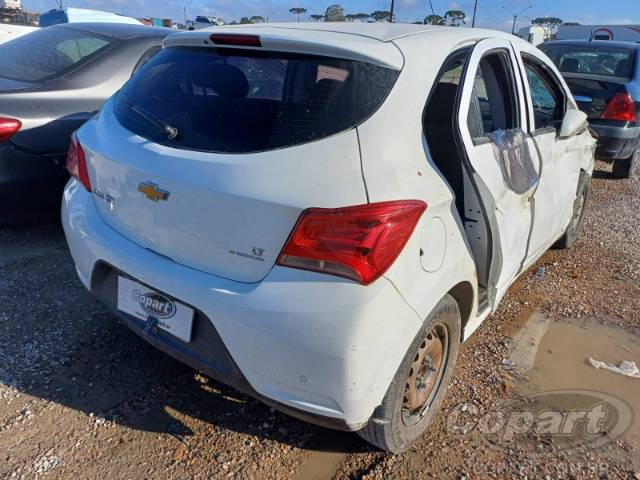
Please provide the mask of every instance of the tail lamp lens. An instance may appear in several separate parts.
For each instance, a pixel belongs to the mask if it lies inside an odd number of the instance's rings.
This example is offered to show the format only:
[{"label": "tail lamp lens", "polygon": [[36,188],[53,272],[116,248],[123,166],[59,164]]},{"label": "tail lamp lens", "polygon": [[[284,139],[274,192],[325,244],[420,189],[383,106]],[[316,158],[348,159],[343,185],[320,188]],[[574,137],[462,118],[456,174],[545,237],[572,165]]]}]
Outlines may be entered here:
[{"label": "tail lamp lens", "polygon": [[68,151],[66,167],[70,175],[78,179],[87,191],[91,192],[92,188],[88,172],[85,153],[77,137],[76,133],[74,133],[71,139],[71,143]]},{"label": "tail lamp lens", "polygon": [[8,118],[4,118],[0,117],[0,142],[6,142],[21,129],[22,125],[21,121],[16,119]]},{"label": "tail lamp lens", "polygon": [[605,111],[602,116],[602,119],[629,122],[637,122],[637,108],[634,100],[629,93],[623,92],[618,92],[610,101]]},{"label": "tail lamp lens", "polygon": [[314,208],[303,211],[278,261],[279,265],[330,274],[348,278],[365,285],[372,283],[386,272],[404,248],[428,204],[416,200],[377,203],[336,209],[324,209]]}]

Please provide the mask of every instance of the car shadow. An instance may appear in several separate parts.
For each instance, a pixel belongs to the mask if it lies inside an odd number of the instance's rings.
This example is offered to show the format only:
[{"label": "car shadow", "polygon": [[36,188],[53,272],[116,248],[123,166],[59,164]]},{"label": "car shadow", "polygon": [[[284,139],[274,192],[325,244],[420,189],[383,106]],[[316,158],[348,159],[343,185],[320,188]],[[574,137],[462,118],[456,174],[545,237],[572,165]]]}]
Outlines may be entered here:
[{"label": "car shadow", "polygon": [[[311,425],[275,411],[262,403],[202,375],[157,350],[135,335],[104,306],[94,300],[77,279],[70,255],[64,244],[61,229],[43,228],[39,230],[19,229],[1,232],[2,248],[19,249],[19,255],[7,256],[4,263],[0,262],[0,301],[3,307],[0,317],[0,393],[5,389],[57,403],[86,414],[88,422],[108,422],[142,431],[168,434],[186,443],[194,433],[183,417],[189,417],[223,429],[270,439],[307,450],[342,453],[374,451],[353,433],[335,432]],[[34,248],[20,249],[30,237]],[[38,234],[46,235],[46,239],[32,240]]]}]

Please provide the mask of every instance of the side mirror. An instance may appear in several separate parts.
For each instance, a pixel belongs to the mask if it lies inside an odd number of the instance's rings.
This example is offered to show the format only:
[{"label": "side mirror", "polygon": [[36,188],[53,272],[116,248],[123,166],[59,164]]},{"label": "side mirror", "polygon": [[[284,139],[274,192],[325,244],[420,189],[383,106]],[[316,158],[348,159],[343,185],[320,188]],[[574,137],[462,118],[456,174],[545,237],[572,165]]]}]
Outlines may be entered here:
[{"label": "side mirror", "polygon": [[583,129],[587,127],[588,123],[588,116],[583,112],[576,109],[569,109],[566,113],[561,127],[560,138],[569,138],[575,136]]}]

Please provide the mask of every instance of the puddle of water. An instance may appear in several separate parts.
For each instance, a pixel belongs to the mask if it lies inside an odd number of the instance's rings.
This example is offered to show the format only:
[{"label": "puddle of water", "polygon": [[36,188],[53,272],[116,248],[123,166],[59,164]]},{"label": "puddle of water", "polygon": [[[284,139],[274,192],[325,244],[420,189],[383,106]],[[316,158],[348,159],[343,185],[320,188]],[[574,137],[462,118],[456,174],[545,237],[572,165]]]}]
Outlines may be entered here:
[{"label": "puddle of water", "polygon": [[314,437],[309,446],[310,451],[304,461],[301,468],[295,477],[296,480],[327,480],[333,478],[350,451],[352,451],[355,440],[355,434],[328,430],[322,430]]},{"label": "puddle of water", "polygon": [[625,439],[640,448],[640,380],[603,370],[597,370],[589,363],[589,357],[617,366],[624,360],[633,361],[640,366],[640,338],[621,329],[603,324],[595,320],[561,321],[546,318],[538,313],[532,315],[522,330],[515,335],[514,340],[515,345],[510,359],[525,371],[530,380],[519,386],[523,393],[531,393],[573,389],[600,392],[617,397],[625,402],[632,409],[634,420],[632,425],[625,435]]}]

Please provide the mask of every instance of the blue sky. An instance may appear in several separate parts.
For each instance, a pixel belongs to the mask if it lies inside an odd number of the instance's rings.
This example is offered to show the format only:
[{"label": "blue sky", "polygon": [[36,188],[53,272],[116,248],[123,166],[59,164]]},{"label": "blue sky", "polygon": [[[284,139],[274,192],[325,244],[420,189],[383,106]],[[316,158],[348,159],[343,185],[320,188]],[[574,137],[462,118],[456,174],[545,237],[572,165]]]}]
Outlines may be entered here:
[{"label": "blue sky", "polygon": [[[510,30],[513,19],[504,6],[517,13],[529,6],[534,6],[519,19],[519,26],[530,24],[530,20],[539,16],[555,16],[567,21],[575,21],[585,24],[610,24],[629,23],[640,24],[640,0],[481,0],[478,12],[478,26]],[[308,13],[324,13],[327,6],[339,2],[345,9],[347,13],[370,12],[380,9],[388,9],[391,0],[193,0],[189,10],[189,19],[198,14],[207,14],[219,16],[228,21],[244,16],[261,15],[267,17],[272,21],[290,21],[294,19],[288,12],[289,8],[296,6],[308,8]],[[178,22],[183,16],[183,6],[192,0],[65,0],[65,5],[114,11],[137,17],[169,17]],[[430,11],[429,0],[396,0],[396,9],[398,21],[413,21],[424,18]],[[450,9],[463,9],[470,18],[473,10],[473,0],[431,0],[437,13],[441,14]],[[25,8],[38,11],[44,11],[56,6],[55,0],[22,0]]]}]

